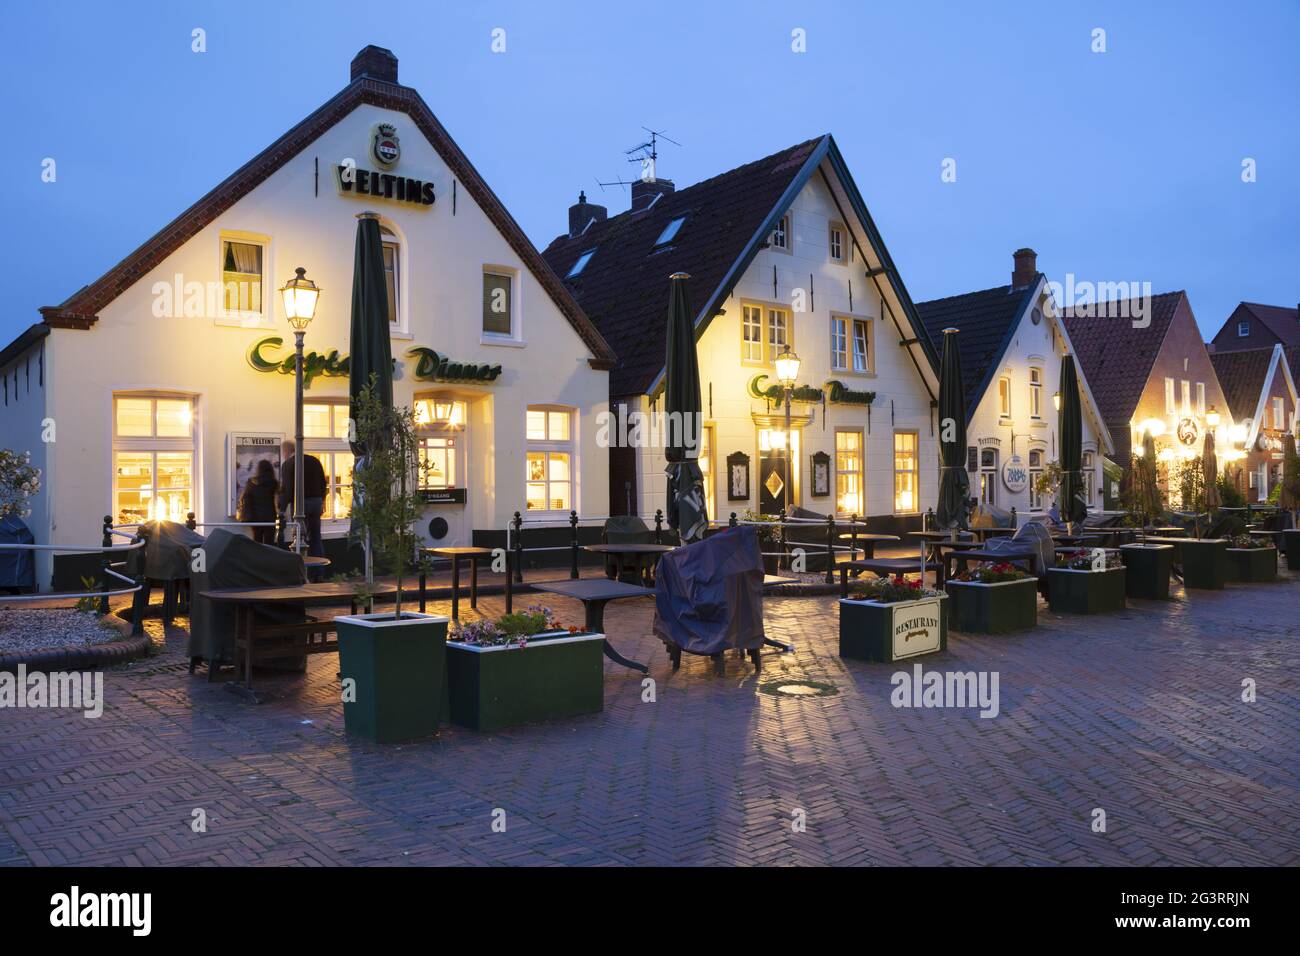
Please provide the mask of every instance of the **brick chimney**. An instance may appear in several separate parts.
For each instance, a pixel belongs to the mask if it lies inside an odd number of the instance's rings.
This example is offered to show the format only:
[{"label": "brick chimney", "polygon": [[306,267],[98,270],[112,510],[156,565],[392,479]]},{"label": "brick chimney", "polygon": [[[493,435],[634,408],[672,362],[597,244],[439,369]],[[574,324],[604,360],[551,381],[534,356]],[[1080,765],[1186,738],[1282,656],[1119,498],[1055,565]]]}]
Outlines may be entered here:
[{"label": "brick chimney", "polygon": [[367,45],[351,60],[351,80],[355,81],[362,76],[395,84],[398,84],[398,60],[390,50],[372,45]]},{"label": "brick chimney", "polygon": [[586,230],[593,219],[598,222],[606,220],[608,212],[605,206],[587,202],[585,192],[581,192],[577,203],[569,207],[569,236],[573,238],[581,234]]},{"label": "brick chimney", "polygon": [[638,179],[632,183],[631,192],[632,198],[631,211],[635,213],[648,209],[658,196],[672,194],[675,190],[675,185],[671,180],[659,179],[648,181]]},{"label": "brick chimney", "polygon": [[1037,274],[1036,257],[1036,251],[1026,247],[1017,250],[1013,253],[1014,269],[1012,276],[1011,286],[1016,289],[1025,288],[1032,284]]}]

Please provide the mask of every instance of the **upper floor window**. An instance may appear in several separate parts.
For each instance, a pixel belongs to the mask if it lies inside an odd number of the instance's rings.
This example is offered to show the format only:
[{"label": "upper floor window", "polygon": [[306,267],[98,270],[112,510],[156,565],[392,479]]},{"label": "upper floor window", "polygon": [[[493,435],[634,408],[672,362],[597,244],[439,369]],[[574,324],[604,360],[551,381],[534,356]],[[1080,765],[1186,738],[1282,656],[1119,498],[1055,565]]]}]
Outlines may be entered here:
[{"label": "upper floor window", "polygon": [[1284,405],[1284,401],[1282,397],[1274,397],[1272,400],[1273,416],[1273,428],[1280,431],[1286,430],[1286,426]]},{"label": "upper floor window", "polygon": [[482,330],[486,335],[505,337],[515,336],[514,309],[514,274],[485,267],[483,275],[483,303]]},{"label": "upper floor window", "polygon": [[658,237],[655,242],[656,247],[670,243],[675,237],[686,220],[686,216],[679,216],[670,221]]},{"label": "upper floor window", "polygon": [[787,309],[771,306],[744,304],[742,308],[742,360],[746,362],[771,364],[786,345],[792,346],[790,313]]},{"label": "upper floor window", "polygon": [[1237,337],[1249,337],[1250,333],[1250,327],[1249,322],[1242,321],[1237,324]]},{"label": "upper floor window", "polygon": [[833,221],[829,226],[829,253],[832,262],[843,263],[847,262],[845,229],[843,225]]},{"label": "upper floor window", "polygon": [[1181,407],[1184,413],[1191,412],[1191,384],[1189,380],[1181,380]]},{"label": "upper floor window", "polygon": [[397,237],[389,228],[381,226],[382,249],[387,293],[388,319],[391,327],[400,328],[400,243]]},{"label": "upper floor window", "polygon": [[580,274],[594,255],[596,249],[592,249],[582,253],[566,275],[566,278],[574,278]]},{"label": "upper floor window", "polygon": [[782,251],[790,251],[789,214],[785,214],[779,219],[771,235],[770,245],[774,249]]},{"label": "upper floor window", "polygon": [[237,320],[240,325],[255,323],[264,317],[264,287],[267,245],[266,241],[240,235],[236,237],[221,237],[221,250],[222,309],[224,318]]},{"label": "upper floor window", "polygon": [[832,368],[836,370],[860,372],[868,372],[872,371],[871,338],[870,320],[834,315],[831,319],[831,350]]},{"label": "upper floor window", "polygon": [[1002,376],[999,380],[998,387],[999,417],[1008,419],[1011,415],[1011,381],[1009,376]]},{"label": "upper floor window", "polygon": [[1030,414],[1032,418],[1037,419],[1041,418],[1042,380],[1042,368],[1031,367],[1029,371],[1030,383]]},{"label": "upper floor window", "polygon": [[1166,377],[1164,381],[1165,397],[1166,415],[1173,415],[1177,413],[1177,408],[1175,390],[1175,380],[1171,377]]},{"label": "upper floor window", "polygon": [[1203,416],[1206,411],[1206,390],[1204,382],[1196,382],[1196,410],[1197,414]]}]

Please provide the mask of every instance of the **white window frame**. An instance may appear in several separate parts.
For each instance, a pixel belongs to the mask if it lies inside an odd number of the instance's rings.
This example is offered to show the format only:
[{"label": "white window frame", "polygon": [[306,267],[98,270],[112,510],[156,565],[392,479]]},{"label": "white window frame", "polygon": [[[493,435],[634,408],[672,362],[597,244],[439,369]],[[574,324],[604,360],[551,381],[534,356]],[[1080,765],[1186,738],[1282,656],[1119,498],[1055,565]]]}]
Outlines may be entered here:
[{"label": "white window frame", "polygon": [[1204,416],[1206,409],[1206,388],[1204,382],[1196,382],[1196,413],[1200,416]]},{"label": "white window frame", "polygon": [[1165,394],[1165,412],[1167,416],[1176,415],[1178,410],[1176,400],[1175,379],[1167,376],[1164,380]]},{"label": "white window frame", "polygon": [[[188,454],[190,458],[190,508],[198,517],[200,513],[200,488],[201,478],[198,454],[198,417],[197,398],[194,394],[148,390],[124,390],[112,394],[111,411],[112,452],[110,461],[111,477],[112,511],[115,523],[123,523],[120,518],[117,456],[119,452],[151,455],[151,467],[153,500],[157,500],[158,454]],[[117,407],[119,399],[147,400],[151,401],[151,436],[119,436],[117,428],[118,416]],[[189,436],[157,436],[157,400],[187,402],[190,407]]]},{"label": "white window frame", "polygon": [[1280,431],[1286,431],[1285,401],[1283,397],[1273,396],[1271,402],[1273,414],[1273,429]]},{"label": "white window frame", "polygon": [[479,296],[482,301],[483,287],[488,275],[508,279],[510,283],[510,333],[504,333],[487,331],[483,326],[483,316],[481,307],[479,320],[480,334],[480,344],[493,345],[520,346],[524,343],[522,321],[520,272],[517,268],[498,264],[485,263],[481,268]]},{"label": "white window frame", "polygon": [[999,419],[1005,420],[1012,418],[1011,376],[1005,374],[999,377],[998,386]]},{"label": "white window frame", "polygon": [[[790,254],[793,246],[791,230],[792,222],[788,212],[779,218],[770,237],[769,244],[770,248],[781,253]],[[778,244],[778,236],[780,236],[780,244]]]},{"label": "white window frame", "polygon": [[407,264],[406,257],[407,245],[401,233],[392,224],[385,220],[380,220],[381,246],[394,249],[394,285],[396,300],[395,317],[390,323],[390,333],[401,336],[409,333],[409,311],[407,307],[407,290],[405,286],[405,278],[407,274]]},{"label": "white window frame", "polygon": [[1043,375],[1043,368],[1032,365],[1029,370],[1030,394],[1030,417],[1035,420],[1041,420]]},{"label": "white window frame", "polygon": [[[920,477],[921,473],[920,462],[921,457],[919,433],[918,429],[894,429],[891,446],[892,464],[891,470],[894,477],[891,499],[894,515],[913,515],[921,513]],[[900,510],[898,506],[898,477],[900,473],[910,473],[913,478],[914,507],[910,510]],[[898,466],[898,435],[911,435],[914,441],[913,468],[908,472],[901,471]]]},{"label": "white window frame", "polygon": [[[980,487],[978,496],[981,503],[997,507],[997,479],[1000,463],[1000,449],[992,446],[985,446],[980,449],[979,466]],[[985,464],[985,454],[992,455],[993,464],[990,466]]]},{"label": "white window frame", "polygon": [[[217,246],[217,282],[220,294],[216,297],[216,313],[213,324],[224,327],[266,329],[275,329],[275,306],[271,303],[280,298],[273,280],[272,237],[258,233],[233,230],[219,230]],[[227,241],[262,247],[261,310],[225,310],[225,248]],[[184,315],[183,302],[173,304],[178,315]]]},{"label": "white window frame", "polygon": [[[339,452],[351,454],[351,447],[347,439],[334,437],[336,425],[341,420],[345,422],[350,418],[350,405],[347,398],[325,398],[312,396],[304,401],[304,406],[328,406],[330,410],[329,436],[304,436],[302,453],[314,455],[320,460],[326,477],[327,491],[325,502],[325,513],[322,517],[322,531],[334,533],[349,528],[350,514],[327,516],[332,507],[336,486],[342,487],[345,483],[339,479],[336,456]],[[351,485],[350,477],[346,484]]]},{"label": "white window frame", "polygon": [[[828,224],[828,253],[830,261],[836,264],[847,265],[848,261],[847,249],[848,245],[848,235],[847,230],[843,223],[831,220]],[[835,253],[836,232],[838,233],[840,250],[838,257]]]},{"label": "white window frame", "polygon": [[[866,515],[865,488],[865,442],[862,427],[836,427],[834,432],[835,440],[833,451],[833,493],[836,513],[840,516],[854,514],[861,516]],[[839,438],[840,434],[853,435],[857,441],[856,455],[857,469],[840,469],[840,458]],[[855,477],[857,489],[855,506],[847,510],[843,510],[839,488],[841,475]]]},{"label": "white window frame", "polygon": [[[793,339],[794,325],[792,309],[788,305],[758,300],[744,300],[741,304],[741,357],[743,365],[773,367],[775,360],[785,343],[792,349],[796,348]],[[749,358],[749,342],[744,338],[750,309],[759,309],[761,320],[760,328],[762,359]],[[781,345],[773,345],[772,338],[776,325],[773,313],[780,313],[784,316],[785,342]]]},{"label": "white window frame", "polygon": [[[1046,453],[1045,448],[1031,448],[1028,456],[1029,496],[1029,510],[1035,512],[1042,512],[1044,495],[1037,490],[1037,482],[1044,472],[1045,468],[1044,464]],[[1034,463],[1034,456],[1038,456],[1038,463]]]},{"label": "white window frame", "polygon": [[[578,477],[577,432],[578,417],[574,407],[556,404],[531,404],[525,407],[524,435],[525,439],[524,472],[524,503],[526,513],[530,515],[549,516],[567,515],[569,511],[578,511]],[[527,509],[527,486],[533,483],[528,476],[528,453],[544,453],[548,455],[544,481],[547,507],[543,509]],[[551,484],[549,458],[550,454],[567,454],[569,466],[569,491],[567,508],[557,509],[549,507],[553,497],[550,492]],[[531,411],[547,413],[546,417],[548,438],[544,439],[527,438],[526,414]],[[565,413],[569,420],[567,440],[554,440],[549,437],[550,415],[553,411]]]},{"label": "white window frame", "polygon": [[1096,466],[1095,453],[1091,451],[1083,451],[1081,457],[1081,469],[1084,487],[1084,494],[1085,500],[1090,506],[1094,500],[1095,470]]},{"label": "white window frame", "polygon": [[1180,380],[1181,404],[1181,413],[1188,414],[1191,410],[1191,384],[1189,380]]},{"label": "white window frame", "polygon": [[1237,337],[1242,338],[1249,337],[1250,333],[1250,325],[1248,321],[1242,321],[1237,324]]},{"label": "white window frame", "polygon": [[848,327],[851,320],[842,315],[832,314],[831,319],[831,369],[837,371],[848,371],[849,349]]}]

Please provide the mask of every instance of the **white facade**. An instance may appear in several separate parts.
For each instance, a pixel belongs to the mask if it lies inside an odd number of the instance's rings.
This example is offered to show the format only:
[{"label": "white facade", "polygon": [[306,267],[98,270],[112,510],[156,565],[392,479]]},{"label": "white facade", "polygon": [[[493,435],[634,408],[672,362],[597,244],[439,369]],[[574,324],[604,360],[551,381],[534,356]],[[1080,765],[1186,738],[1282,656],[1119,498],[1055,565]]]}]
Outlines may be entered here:
[{"label": "white facade", "polygon": [[[793,463],[789,505],[814,511],[872,516],[881,527],[920,527],[920,515],[936,501],[938,446],[931,411],[932,394],[938,394],[933,369],[919,349],[899,346],[911,334],[903,309],[885,276],[864,277],[876,258],[864,264],[861,249],[870,249],[864,225],[854,220],[851,206],[828,161],[823,163],[826,180],[814,174],[795,196],[784,219],[786,250],[773,241],[757,254],[697,343],[707,442],[709,518],[723,521],[746,510],[778,511],[785,500],[784,489],[764,506],[761,492],[764,433],[784,432],[784,404],[754,397],[749,388],[754,376],[765,375],[764,387],[777,384],[767,319],[773,309],[787,316],[790,346],[802,361],[797,385],[826,390],[826,382],[837,381],[850,391],[876,393],[872,405],[797,400],[792,403]],[[638,450],[636,511],[647,516],[666,506],[666,464],[661,447]],[[749,456],[749,496],[741,501],[728,499],[727,458],[737,451]],[[746,353],[742,324],[760,310],[764,351],[761,358]],[[811,473],[814,454],[828,456],[827,494],[816,494]],[[857,321],[866,332],[866,368],[856,371],[851,338]],[[844,323],[846,337],[842,368],[832,363],[833,319]],[[840,261],[831,259],[832,227],[839,231]],[[700,302],[713,290],[692,289],[693,301]],[[649,397],[640,397],[640,412],[650,411]],[[905,445],[895,455],[895,441]]]},{"label": "white facade", "polygon": [[[1039,495],[1034,489],[1036,477],[1059,458],[1058,413],[1053,399],[1060,391],[1061,357],[1074,352],[1044,277],[1038,276],[1037,287],[1019,319],[1005,351],[970,417],[967,429],[968,468],[973,498],[1005,510],[1015,508],[1020,519],[1052,509],[1053,495]],[[1089,510],[1101,510],[1103,501],[1102,456],[1114,453],[1110,438],[1098,412],[1082,368],[1075,362],[1082,401],[1083,477]],[[972,375],[975,370],[963,369],[963,374]],[[972,455],[977,468],[970,469]],[[1024,476],[1017,475],[1017,464]]]},{"label": "white facade", "polygon": [[[406,114],[362,103],[113,299],[88,329],[54,328],[43,343],[45,388],[4,409],[0,445],[38,452],[38,423],[48,416],[57,426],[57,441],[44,447],[45,488],[30,521],[39,543],[95,543],[104,514],[129,522],[120,486],[141,484],[121,475],[132,454],[193,455],[190,508],[178,494],[159,507],[171,519],[192,508],[200,522],[233,521],[229,436],[243,433],[294,436],[294,376],[258,370],[248,360],[251,346],[272,335],[284,341],[263,346],[262,355],[280,361],[292,357],[293,339],[277,290],[301,265],[323,291],[305,342],[308,352],[347,354],[357,213],[375,211],[396,247],[398,319],[391,336],[397,405],[425,398],[463,402],[459,426],[436,430],[452,437],[457,459],[454,485],[465,490],[465,502],[432,505],[418,529],[441,516],[449,526],[440,544],[470,544],[471,529],[504,529],[514,511],[527,511],[527,454],[552,454],[551,479],[568,465],[569,481],[541,487],[547,505],[599,514],[608,512],[606,452],[595,443],[595,419],[608,405],[608,372],[592,368],[592,352],[548,292]],[[333,167],[351,157],[360,168],[379,169],[369,147],[379,123],[394,125],[402,154],[392,173],[433,183],[437,201],[427,206],[341,191]],[[209,283],[222,283],[226,239],[262,248],[262,310],[248,315],[214,314],[204,301]],[[188,403],[190,434],[159,437],[115,434],[114,397],[156,397]],[[416,381],[417,360],[406,353],[418,345],[460,362],[502,367],[491,382]],[[485,271],[509,281],[510,333],[495,336],[484,332]],[[342,403],[346,419],[347,377],[319,375],[305,394],[310,405]],[[542,405],[570,422],[541,442],[526,434],[527,409]],[[327,438],[313,440],[308,432],[307,453],[326,455],[347,445]],[[176,286],[198,294],[188,317],[183,303],[169,302]],[[325,521],[325,537],[343,534],[347,520]],[[154,485],[167,464],[181,459],[164,457],[154,467]],[[49,583],[49,564],[38,570],[38,582]],[[164,431],[185,431],[170,420]],[[129,496],[138,510],[139,490]]]}]

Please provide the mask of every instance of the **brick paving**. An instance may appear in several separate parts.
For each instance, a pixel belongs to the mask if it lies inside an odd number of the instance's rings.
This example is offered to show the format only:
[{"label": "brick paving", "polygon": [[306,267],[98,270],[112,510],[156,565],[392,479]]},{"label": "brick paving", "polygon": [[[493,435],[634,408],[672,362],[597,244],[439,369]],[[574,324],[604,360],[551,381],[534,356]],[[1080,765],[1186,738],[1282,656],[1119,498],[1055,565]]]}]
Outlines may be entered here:
[{"label": "brick paving", "polygon": [[[147,624],[160,653],[107,674],[105,715],[94,721],[64,710],[0,710],[0,865],[379,864],[1121,864],[1294,864],[1300,861],[1297,641],[1300,636],[1300,574],[1283,572],[1283,582],[1187,594],[1176,586],[1170,603],[1132,602],[1127,612],[1089,620],[1053,614],[1041,604],[1039,628],[994,638],[954,633],[947,653],[920,659],[925,669],[999,672],[1000,715],[982,720],[974,710],[892,708],[890,676],[902,667],[843,661],[837,655],[837,610],[832,597],[778,598],[765,603],[770,636],[796,644],[794,655],[766,654],[762,678],[734,657],[719,678],[705,659],[688,658],[676,675],[650,630],[650,601],[616,602],[606,612],[607,629],[623,653],[650,663],[658,701],[643,704],[641,676],[607,663],[603,714],[485,735],[448,727],[429,741],[384,748],[345,737],[333,656],[313,656],[306,676],[264,676],[259,685],[271,699],[257,707],[186,670],[184,625]],[[759,683],[806,678],[835,685],[834,696],[786,698],[759,692]],[[565,619],[581,620],[577,603],[547,597]],[[206,811],[207,833],[190,830],[195,808]],[[1257,682],[1257,702],[1240,700],[1245,678]],[[1106,833],[1091,829],[1095,807],[1106,811]],[[505,811],[506,833],[491,829],[497,808]],[[796,808],[807,814],[803,833],[790,825]],[[483,611],[500,612],[499,598],[484,598]]]}]

